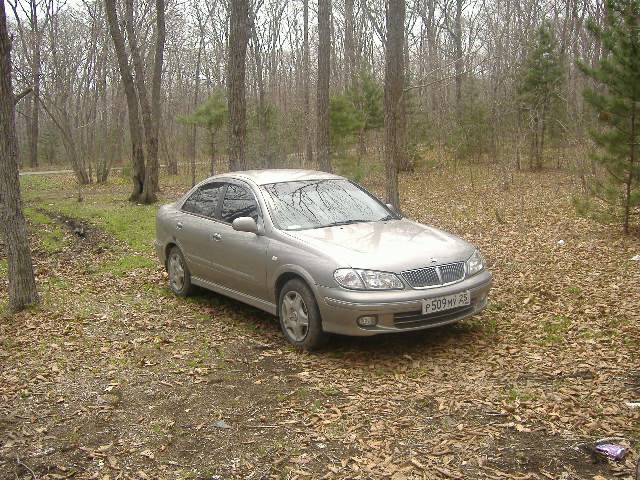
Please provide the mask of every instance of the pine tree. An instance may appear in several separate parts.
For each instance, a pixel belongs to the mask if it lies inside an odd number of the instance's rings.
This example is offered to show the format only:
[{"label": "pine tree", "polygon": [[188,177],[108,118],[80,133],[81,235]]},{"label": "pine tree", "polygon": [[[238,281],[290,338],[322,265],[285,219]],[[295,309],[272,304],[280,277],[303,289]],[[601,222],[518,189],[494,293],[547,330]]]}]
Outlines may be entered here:
[{"label": "pine tree", "polygon": [[519,86],[519,94],[522,107],[529,115],[529,123],[531,138],[531,169],[541,169],[543,165],[543,151],[545,143],[545,137],[548,128],[547,123],[555,105],[559,99],[559,95],[564,79],[563,65],[552,30],[548,23],[543,23],[537,31],[535,42],[525,62]]},{"label": "pine tree", "polygon": [[591,68],[584,63],[580,64],[582,71],[603,87],[597,90],[589,89],[584,92],[585,99],[596,111],[599,119],[604,128],[590,132],[600,151],[592,156],[607,172],[606,181],[596,182],[592,185],[594,194],[602,200],[615,207],[621,207],[624,231],[629,234],[631,215],[640,213],[640,163],[638,157],[638,146],[640,142],[640,0],[608,0],[606,22],[604,26],[599,26],[592,20],[588,25],[591,32],[602,44],[608,52],[597,67]]},{"label": "pine tree", "polygon": [[211,175],[215,175],[216,157],[216,146],[218,133],[228,120],[228,112],[227,101],[224,94],[221,90],[217,90],[204,102],[198,107],[192,115],[177,118],[179,122],[189,125],[195,125],[206,129],[209,137],[210,159],[210,165]]}]

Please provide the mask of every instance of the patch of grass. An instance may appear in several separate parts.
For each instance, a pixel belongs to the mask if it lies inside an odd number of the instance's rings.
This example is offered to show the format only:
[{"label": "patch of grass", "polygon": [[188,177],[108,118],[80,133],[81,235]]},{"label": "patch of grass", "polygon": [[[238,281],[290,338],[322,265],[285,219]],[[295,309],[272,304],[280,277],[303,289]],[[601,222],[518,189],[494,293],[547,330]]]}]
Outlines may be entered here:
[{"label": "patch of grass", "polygon": [[334,387],[328,386],[323,386],[319,388],[321,389],[320,390],[323,394],[323,395],[332,397],[333,396],[339,396],[342,392]]},{"label": "patch of grass", "polygon": [[55,204],[55,209],[68,216],[90,222],[127,244],[136,251],[150,251],[152,247],[152,242],[155,235],[155,216],[157,205],[139,205],[133,204],[121,198],[110,195],[96,196],[92,201],[79,202],[71,200],[63,200]]},{"label": "patch of grass", "polygon": [[46,215],[32,208],[28,207],[23,210],[25,217],[33,223],[41,225],[49,225],[54,223],[52,219]]},{"label": "patch of grass", "polygon": [[6,277],[8,273],[8,264],[7,260],[0,260],[0,276],[2,276]]},{"label": "patch of grass", "polygon": [[520,402],[525,402],[530,401],[535,399],[535,395],[532,392],[512,386],[512,387],[508,389],[506,393],[507,401],[511,403]]},{"label": "patch of grass", "polygon": [[474,333],[479,333],[485,336],[490,337],[497,335],[498,331],[498,322],[496,318],[490,314],[490,311],[486,311],[488,312],[480,318],[474,318],[457,324],[454,326],[463,332]]},{"label": "patch of grass", "polygon": [[576,286],[571,286],[566,288],[566,292],[572,295],[579,295],[581,292],[582,294],[582,289]]},{"label": "patch of grass", "polygon": [[106,273],[110,273],[118,277],[122,277],[135,270],[140,269],[152,269],[157,265],[154,261],[146,257],[139,255],[135,255],[123,255],[109,261],[102,265],[99,271]]},{"label": "patch of grass", "polygon": [[497,301],[493,301],[489,302],[486,308],[487,311],[493,311],[497,312],[501,311],[504,307],[504,303]]},{"label": "patch of grass", "polygon": [[48,253],[55,253],[63,250],[66,245],[64,234],[62,230],[50,217],[32,208],[28,207],[24,209],[24,213],[30,224],[33,225],[45,228],[38,228],[38,235],[39,243],[43,250]]},{"label": "patch of grass", "polygon": [[63,290],[69,288],[69,283],[63,278],[58,276],[52,275],[47,278],[47,285],[49,291],[54,290]]},{"label": "patch of grass", "polygon": [[43,231],[40,237],[40,243],[42,247],[46,252],[50,253],[54,253],[62,251],[65,247],[67,243],[65,240],[63,232],[59,228],[55,228],[50,231]]},{"label": "patch of grass", "polygon": [[552,319],[546,320],[542,323],[542,327],[544,334],[543,343],[548,344],[554,344],[561,343],[564,339],[571,326],[571,321],[569,318],[562,316],[556,316]]}]

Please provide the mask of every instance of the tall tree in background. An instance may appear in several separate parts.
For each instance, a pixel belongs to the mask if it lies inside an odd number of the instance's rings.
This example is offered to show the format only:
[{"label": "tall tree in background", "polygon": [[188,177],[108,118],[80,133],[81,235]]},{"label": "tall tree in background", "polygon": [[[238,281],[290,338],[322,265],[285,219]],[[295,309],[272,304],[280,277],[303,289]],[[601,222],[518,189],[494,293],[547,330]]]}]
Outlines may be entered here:
[{"label": "tall tree in background", "polygon": [[524,70],[519,87],[519,92],[522,104],[529,116],[530,143],[531,147],[530,152],[531,168],[538,170],[543,167],[543,152],[545,144],[545,138],[548,128],[548,121],[554,106],[558,101],[564,77],[564,70],[553,33],[549,25],[545,23],[538,29],[535,42],[524,65]]},{"label": "tall tree in background", "polygon": [[384,105],[385,142],[386,196],[387,201],[399,210],[400,204],[398,180],[398,169],[406,148],[403,142],[406,138],[402,133],[405,111],[402,107],[405,71],[404,66],[404,44],[406,5],[404,0],[387,0],[386,7],[386,30]]},{"label": "tall tree in background", "polygon": [[585,92],[585,99],[598,113],[604,130],[592,132],[592,138],[602,151],[593,157],[607,171],[607,182],[594,184],[594,193],[601,199],[614,206],[621,206],[624,232],[629,234],[631,216],[640,214],[640,161],[638,154],[640,143],[640,0],[607,0],[606,26],[600,27],[593,20],[589,24],[589,28],[598,41],[607,49],[608,55],[601,60],[599,65],[593,68],[582,63],[581,68],[587,75],[606,88],[596,90],[588,88]]},{"label": "tall tree in background", "polygon": [[303,82],[304,122],[305,120],[304,131],[305,161],[307,165],[311,165],[313,161],[313,149],[310,108],[310,58],[309,35],[309,0],[303,0]]},{"label": "tall tree in background", "polygon": [[344,0],[344,15],[345,19],[344,36],[344,50],[345,72],[344,84],[348,87],[353,89],[358,69],[356,62],[354,32],[355,27],[354,16],[354,0]]},{"label": "tall tree in background", "polygon": [[142,115],[142,121],[146,150],[146,163],[143,189],[139,199],[142,203],[152,203],[157,200],[156,193],[159,189],[159,161],[158,157],[159,145],[159,130],[161,118],[160,108],[161,94],[161,81],[164,51],[165,34],[165,13],[164,0],[156,0],[156,14],[155,45],[151,92],[151,100],[149,100],[143,59],[137,37],[133,0],[125,0],[125,9],[126,17],[125,26],[135,73],[135,84]]},{"label": "tall tree in background", "polygon": [[248,0],[235,0],[230,2],[230,29],[228,49],[228,72],[227,76],[228,88],[229,134],[229,170],[244,170],[246,166],[246,131],[247,127],[246,114],[245,79],[246,75],[246,57],[249,35],[249,4]]},{"label": "tall tree in background", "polygon": [[330,74],[331,48],[331,0],[318,0],[318,62],[317,107],[317,149],[318,165],[321,171],[331,172],[332,168],[330,154],[330,100],[329,96]]},{"label": "tall tree in background", "polygon": [[[28,0],[28,9],[24,7],[20,4],[19,0],[15,0],[14,2],[8,1],[13,11],[17,27],[20,34],[23,50],[29,54],[30,74],[31,87],[34,94],[30,97],[30,116],[27,121],[29,134],[28,142],[29,154],[29,165],[33,168],[38,167],[38,161],[39,117],[40,110],[39,106],[41,78],[41,54],[42,32],[44,25],[41,29],[38,16],[38,11],[39,3],[35,0]],[[23,25],[23,16],[29,24],[29,32],[28,35]],[[45,22],[50,18],[47,16]]]},{"label": "tall tree in background", "polygon": [[[145,186],[148,176],[145,162],[144,139],[139,103],[139,94],[130,65],[123,34],[120,28],[117,13],[116,0],[105,0],[105,7],[109,29],[113,41],[118,63],[119,70],[127,101],[129,124],[132,148],[132,178],[134,186],[129,200],[137,202],[143,200],[144,192],[149,192],[150,188]],[[152,196],[156,194],[152,188]]]},{"label": "tall tree in background", "polygon": [[11,65],[11,40],[8,34],[4,0],[0,4],[0,167],[0,218],[4,241],[7,249],[9,292],[9,307],[11,311],[18,311],[30,305],[37,303],[38,299],[27,233],[26,223],[23,215],[22,208],[17,160],[17,143],[15,125],[15,106],[16,100],[12,88]]}]

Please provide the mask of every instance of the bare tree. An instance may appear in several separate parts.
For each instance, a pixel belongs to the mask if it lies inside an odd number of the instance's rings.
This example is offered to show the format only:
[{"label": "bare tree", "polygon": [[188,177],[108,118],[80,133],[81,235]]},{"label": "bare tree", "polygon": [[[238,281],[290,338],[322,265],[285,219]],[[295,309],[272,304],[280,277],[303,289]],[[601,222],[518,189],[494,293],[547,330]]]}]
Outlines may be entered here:
[{"label": "bare tree", "polygon": [[231,170],[242,170],[246,168],[246,98],[245,94],[246,86],[246,55],[248,43],[248,35],[249,9],[248,0],[235,0],[230,3],[231,7],[230,24],[230,32],[228,48],[228,76],[229,142],[229,164]]},{"label": "bare tree", "polygon": [[404,85],[404,45],[406,4],[404,0],[387,0],[386,13],[386,38],[384,104],[385,134],[386,199],[399,211],[400,203],[398,181],[398,169],[406,148],[402,141],[406,138],[402,133],[405,119],[403,118],[405,111],[402,105]]},{"label": "bare tree", "polygon": [[305,159],[306,165],[311,165],[313,161],[313,151],[310,108],[310,59],[309,36],[309,0],[303,0],[303,82],[304,122],[305,120],[304,131]]},{"label": "bare tree", "polygon": [[18,311],[39,301],[35,281],[25,219],[23,215],[17,161],[17,143],[15,125],[15,98],[12,87],[11,48],[11,40],[8,33],[4,0],[0,4],[0,130],[2,134],[0,141],[0,217],[4,241],[7,249],[9,289],[9,307],[11,311]]},{"label": "bare tree", "polygon": [[317,108],[317,147],[318,165],[321,170],[328,172],[332,171],[330,152],[330,129],[329,106],[330,69],[331,55],[331,0],[318,0],[318,63]]},{"label": "bare tree", "polygon": [[[115,0],[105,0],[110,31],[114,42],[121,76],[126,91],[130,120],[130,128],[134,153],[133,158],[133,173],[134,189],[130,200],[145,203],[152,203],[156,201],[156,193],[159,188],[159,166],[158,153],[159,147],[158,136],[161,117],[160,103],[161,99],[161,85],[165,36],[165,9],[164,0],[156,0],[155,4],[156,8],[155,43],[151,93],[151,100],[149,100],[143,61],[138,43],[135,25],[133,0],[125,0],[125,24],[131,57],[134,68],[132,74],[124,42],[123,34],[119,28]],[[146,146],[146,153],[142,149],[143,140]],[[144,131],[139,127],[141,123]]]},{"label": "bare tree", "polygon": [[345,17],[344,34],[344,45],[345,77],[345,85],[349,87],[353,87],[358,73],[356,61],[354,31],[355,27],[354,16],[354,0],[344,0]]},{"label": "bare tree", "polygon": [[145,180],[145,163],[143,143],[143,137],[137,93],[125,45],[124,37],[120,29],[116,7],[116,0],[105,0],[105,4],[110,33],[113,40],[122,82],[126,94],[129,122],[129,127],[132,149],[132,169],[133,191],[130,197],[130,201],[138,201],[142,196]]}]

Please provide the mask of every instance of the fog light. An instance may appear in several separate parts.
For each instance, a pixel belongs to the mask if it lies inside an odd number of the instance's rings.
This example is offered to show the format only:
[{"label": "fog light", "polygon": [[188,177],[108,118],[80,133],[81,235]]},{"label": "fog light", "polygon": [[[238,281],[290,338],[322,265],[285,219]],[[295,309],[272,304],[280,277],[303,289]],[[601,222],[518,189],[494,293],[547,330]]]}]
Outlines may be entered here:
[{"label": "fog light", "polygon": [[376,315],[368,315],[366,316],[358,317],[357,322],[360,327],[372,327],[376,325],[377,325],[378,320]]}]

